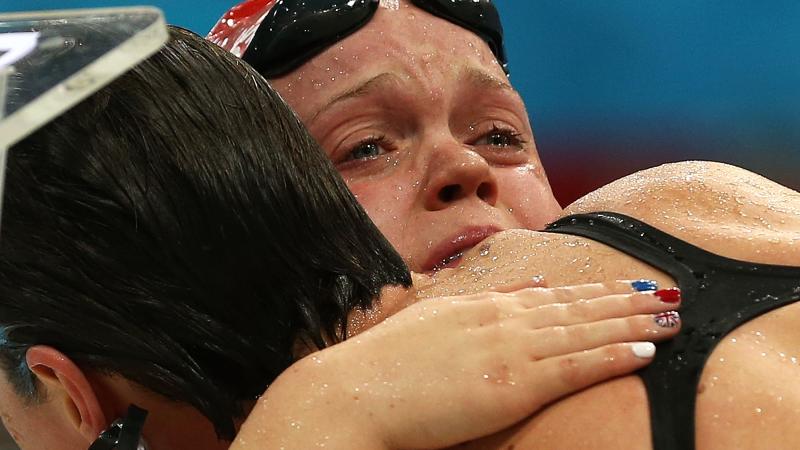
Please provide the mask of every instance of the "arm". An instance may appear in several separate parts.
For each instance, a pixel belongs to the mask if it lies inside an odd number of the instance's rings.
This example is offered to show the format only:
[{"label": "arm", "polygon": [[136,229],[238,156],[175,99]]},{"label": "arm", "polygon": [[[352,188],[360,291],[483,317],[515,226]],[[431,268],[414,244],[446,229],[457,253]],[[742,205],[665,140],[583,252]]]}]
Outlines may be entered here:
[{"label": "arm", "polygon": [[651,362],[650,345],[638,341],[667,339],[678,330],[654,327],[653,314],[673,309],[676,305],[662,302],[652,293],[634,293],[630,283],[607,283],[554,289],[536,288],[509,293],[489,293],[429,300],[414,304],[362,334],[305,358],[286,371],[267,391],[242,428],[231,450],[328,448],[337,449],[414,449],[446,447],[493,433],[519,421],[553,400],[601,381],[631,372]]}]

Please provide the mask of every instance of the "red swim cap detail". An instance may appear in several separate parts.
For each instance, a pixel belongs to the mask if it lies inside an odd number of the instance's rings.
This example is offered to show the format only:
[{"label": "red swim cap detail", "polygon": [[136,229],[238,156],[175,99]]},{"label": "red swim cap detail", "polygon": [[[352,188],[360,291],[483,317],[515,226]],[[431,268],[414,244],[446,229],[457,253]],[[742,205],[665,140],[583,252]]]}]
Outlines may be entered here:
[{"label": "red swim cap detail", "polygon": [[206,37],[211,42],[217,45],[239,57],[243,55],[256,33],[260,24],[278,0],[246,0],[232,8],[222,16]]}]

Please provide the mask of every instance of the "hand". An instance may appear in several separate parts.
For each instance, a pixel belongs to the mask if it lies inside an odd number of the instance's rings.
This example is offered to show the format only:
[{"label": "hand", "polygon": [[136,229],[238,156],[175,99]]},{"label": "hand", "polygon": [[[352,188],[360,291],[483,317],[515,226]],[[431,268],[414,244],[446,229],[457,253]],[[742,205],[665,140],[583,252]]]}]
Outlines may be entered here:
[{"label": "hand", "polygon": [[659,327],[655,315],[673,310],[678,304],[663,302],[652,293],[635,293],[628,282],[556,288],[532,288],[509,293],[486,293],[428,300],[412,305],[356,337],[300,360],[271,386],[243,427],[239,438],[256,446],[237,446],[232,448],[313,448],[322,443],[326,448],[417,449],[446,447],[494,433],[518,422],[554,400],[597,383],[639,369],[651,361],[652,344],[639,341],[659,341],[676,335],[678,327]]}]

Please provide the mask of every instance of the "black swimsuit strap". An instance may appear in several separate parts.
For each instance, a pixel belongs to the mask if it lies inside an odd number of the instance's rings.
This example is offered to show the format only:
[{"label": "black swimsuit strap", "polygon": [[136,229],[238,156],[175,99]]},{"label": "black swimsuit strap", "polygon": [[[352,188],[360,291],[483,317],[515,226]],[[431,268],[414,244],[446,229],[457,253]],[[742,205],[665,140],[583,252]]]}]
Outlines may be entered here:
[{"label": "black swimsuit strap", "polygon": [[653,446],[654,450],[691,450],[695,448],[695,408],[697,388],[706,360],[724,336],[742,324],[769,311],[800,300],[800,268],[759,264],[730,259],[708,252],[632,218],[620,214],[603,212],[570,216],[551,224],[546,231],[586,237],[626,253],[671,275],[681,289],[683,300],[681,308],[682,330],[672,341],[659,344],[655,359],[649,366],[639,372],[648,393],[650,408]]}]

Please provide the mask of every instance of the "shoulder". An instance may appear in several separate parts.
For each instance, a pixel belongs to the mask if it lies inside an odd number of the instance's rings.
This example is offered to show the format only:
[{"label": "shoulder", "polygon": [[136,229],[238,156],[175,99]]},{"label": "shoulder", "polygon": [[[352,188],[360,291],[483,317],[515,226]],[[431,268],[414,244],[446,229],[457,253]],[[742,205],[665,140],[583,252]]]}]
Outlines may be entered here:
[{"label": "shoulder", "polygon": [[613,211],[631,216],[708,250],[728,257],[766,263],[800,265],[800,257],[789,251],[800,243],[800,193],[744,169],[727,164],[701,161],[690,161],[664,165],[641,171],[613,182],[589,194],[566,208],[565,214],[573,214],[598,211]]}]

